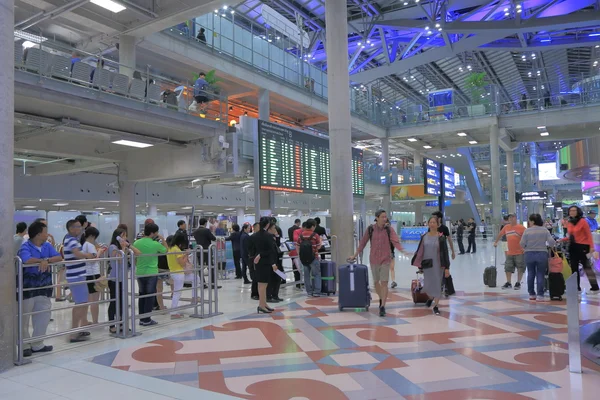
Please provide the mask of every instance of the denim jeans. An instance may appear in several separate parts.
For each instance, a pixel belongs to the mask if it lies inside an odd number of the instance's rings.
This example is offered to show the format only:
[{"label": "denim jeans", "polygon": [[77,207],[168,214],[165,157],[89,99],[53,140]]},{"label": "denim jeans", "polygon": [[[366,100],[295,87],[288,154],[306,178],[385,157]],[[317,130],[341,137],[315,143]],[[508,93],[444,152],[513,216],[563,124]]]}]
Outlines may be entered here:
[{"label": "denim jeans", "polygon": [[[303,264],[304,268],[304,281],[306,290],[308,295],[320,295],[321,291],[321,279],[320,258],[316,256],[312,263],[308,265]],[[314,281],[314,287],[312,286]]]},{"label": "denim jeans", "polygon": [[548,252],[544,251],[536,251],[532,252],[525,252],[525,264],[526,262],[528,276],[527,277],[528,291],[530,296],[536,296],[536,291],[534,287],[534,281],[536,281],[537,291],[537,296],[542,297],[544,296],[544,292],[545,276],[548,269]]},{"label": "denim jeans", "polygon": [[[146,277],[138,278],[138,290],[140,296],[152,294],[155,294],[157,290],[157,281],[158,277],[154,276],[155,277]],[[150,297],[138,298],[138,309],[139,315],[146,314],[152,312],[155,300],[155,296],[148,296]],[[150,322],[151,318],[149,316],[140,319],[141,322]]]}]

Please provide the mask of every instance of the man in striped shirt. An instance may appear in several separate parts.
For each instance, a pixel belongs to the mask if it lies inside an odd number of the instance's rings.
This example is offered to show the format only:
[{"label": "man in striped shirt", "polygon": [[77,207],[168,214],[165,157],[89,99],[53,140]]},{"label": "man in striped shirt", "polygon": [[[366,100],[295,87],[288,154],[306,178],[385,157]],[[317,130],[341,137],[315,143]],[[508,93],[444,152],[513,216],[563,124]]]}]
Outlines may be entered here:
[{"label": "man in striped shirt", "polygon": [[[77,306],[72,309],[72,328],[78,328],[84,326],[87,319],[87,312],[88,292],[86,280],[86,266],[85,262],[77,262],[77,260],[91,259],[96,258],[96,254],[86,253],[82,252],[82,247],[78,238],[81,234],[82,226],[80,222],[76,220],[69,220],[66,225],[67,233],[63,240],[63,245],[64,259],[66,262],[66,277],[73,300]],[[80,342],[89,339],[90,332],[78,332],[70,336],[70,343]]]}]

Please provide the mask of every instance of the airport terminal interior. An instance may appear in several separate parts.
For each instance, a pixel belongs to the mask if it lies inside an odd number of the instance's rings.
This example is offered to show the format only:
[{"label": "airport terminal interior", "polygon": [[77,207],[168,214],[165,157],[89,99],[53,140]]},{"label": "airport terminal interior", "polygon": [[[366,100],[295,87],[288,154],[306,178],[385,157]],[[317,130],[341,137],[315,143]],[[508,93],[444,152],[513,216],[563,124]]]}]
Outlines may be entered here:
[{"label": "airport terminal interior", "polygon": [[600,368],[600,1],[584,0],[0,0],[0,12],[0,228],[0,399],[93,399],[422,400],[598,399]]}]

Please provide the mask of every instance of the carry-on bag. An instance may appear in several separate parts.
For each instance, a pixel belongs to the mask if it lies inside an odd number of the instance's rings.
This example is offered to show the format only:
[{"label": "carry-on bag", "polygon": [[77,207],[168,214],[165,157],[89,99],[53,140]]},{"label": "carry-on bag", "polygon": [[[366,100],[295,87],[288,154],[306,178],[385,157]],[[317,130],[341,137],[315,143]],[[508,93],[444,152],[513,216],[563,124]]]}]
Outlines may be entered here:
[{"label": "carry-on bag", "polygon": [[549,249],[549,256],[548,260],[549,270],[550,273],[560,273],[562,274],[563,265],[563,261],[561,257],[559,256],[557,251],[552,249]]},{"label": "carry-on bag", "polygon": [[444,277],[443,281],[444,289],[444,293],[446,297],[456,294],[455,290],[452,277],[450,274],[447,279]]},{"label": "carry-on bag", "polygon": [[550,272],[548,276],[548,288],[551,301],[552,300],[562,300],[562,296],[564,295],[566,286],[564,278],[562,272]]},{"label": "carry-on bag", "polygon": [[495,248],[494,257],[494,265],[485,268],[483,275],[483,279],[484,285],[485,285],[491,288],[495,288],[497,284],[496,285],[497,279],[497,267],[496,269],[497,261],[497,248]]},{"label": "carry-on bag", "polygon": [[339,290],[338,307],[341,312],[345,308],[363,308],[368,311],[370,305],[371,297],[369,289],[368,270],[367,266],[353,263],[340,266],[338,271],[339,283]]},{"label": "carry-on bag", "polygon": [[335,295],[336,293],[336,286],[335,273],[336,265],[334,261],[328,260],[324,260],[320,262],[321,273],[321,277],[322,283],[321,292],[328,295],[332,294]]},{"label": "carry-on bag", "polygon": [[423,281],[422,271],[417,271],[417,279],[412,280],[411,285],[411,293],[414,304],[425,303],[429,300],[429,296],[422,290],[423,288],[422,279]]}]

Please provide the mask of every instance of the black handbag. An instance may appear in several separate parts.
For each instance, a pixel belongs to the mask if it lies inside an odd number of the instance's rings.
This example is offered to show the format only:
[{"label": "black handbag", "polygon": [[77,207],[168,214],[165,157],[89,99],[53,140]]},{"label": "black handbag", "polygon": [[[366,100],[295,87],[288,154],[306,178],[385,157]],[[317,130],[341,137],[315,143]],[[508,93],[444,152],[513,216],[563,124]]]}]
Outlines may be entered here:
[{"label": "black handbag", "polygon": [[428,269],[433,267],[433,260],[431,259],[423,259],[421,263],[421,269]]}]

